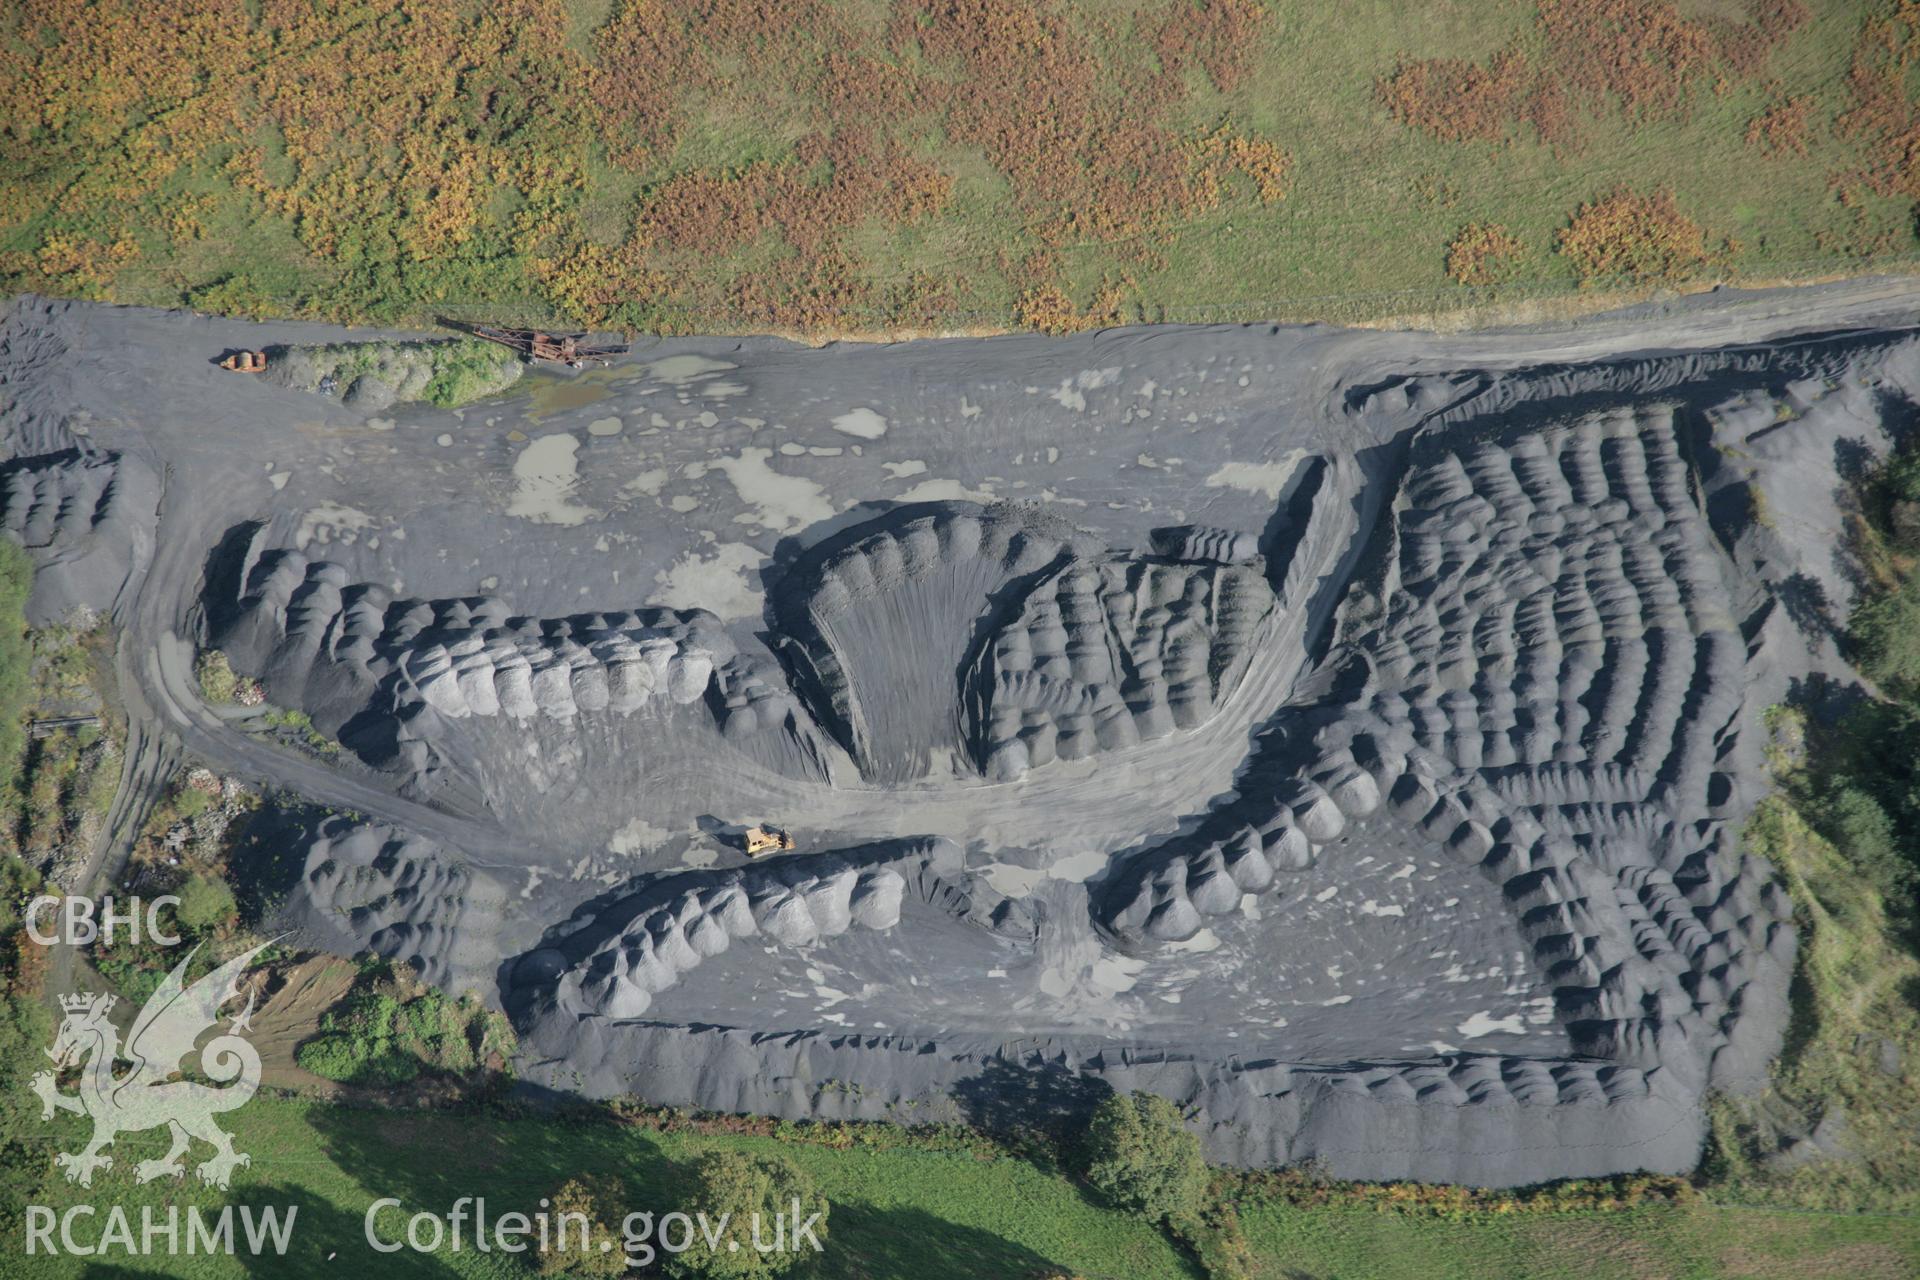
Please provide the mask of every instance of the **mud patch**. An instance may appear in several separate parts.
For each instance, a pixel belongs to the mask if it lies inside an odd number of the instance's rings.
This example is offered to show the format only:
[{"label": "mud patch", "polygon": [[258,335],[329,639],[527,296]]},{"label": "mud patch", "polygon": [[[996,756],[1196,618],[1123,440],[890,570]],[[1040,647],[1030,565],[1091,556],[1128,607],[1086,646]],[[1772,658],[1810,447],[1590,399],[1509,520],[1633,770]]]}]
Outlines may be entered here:
[{"label": "mud patch", "polygon": [[506,514],[536,523],[575,526],[600,517],[603,513],[573,500],[578,484],[578,440],[570,434],[556,433],[532,441],[516,457],[513,468],[515,487]]}]

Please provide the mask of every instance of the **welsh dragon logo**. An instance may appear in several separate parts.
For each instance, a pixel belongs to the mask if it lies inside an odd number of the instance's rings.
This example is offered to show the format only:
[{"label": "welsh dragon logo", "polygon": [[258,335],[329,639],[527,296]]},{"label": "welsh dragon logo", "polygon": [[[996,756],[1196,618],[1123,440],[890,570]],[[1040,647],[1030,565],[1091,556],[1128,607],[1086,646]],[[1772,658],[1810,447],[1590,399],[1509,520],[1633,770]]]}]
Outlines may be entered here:
[{"label": "welsh dragon logo", "polygon": [[[101,1152],[120,1134],[165,1126],[171,1130],[171,1146],[163,1158],[141,1161],[136,1167],[137,1182],[185,1175],[182,1159],[195,1138],[214,1147],[214,1155],[196,1167],[201,1182],[225,1190],[235,1168],[249,1164],[250,1157],[234,1148],[232,1137],[213,1122],[216,1115],[245,1105],[258,1088],[262,1066],[256,1049],[239,1034],[250,1029],[253,997],[225,1030],[198,1050],[199,1074],[214,1083],[178,1078],[199,1037],[219,1020],[221,1006],[239,995],[238,978],[264,944],[231,960],[191,985],[183,982],[193,951],[177,965],[143,1006],[129,1030],[124,1047],[107,1014],[117,1000],[112,994],[84,993],[60,997],[64,1017],[49,1055],[56,1069],[38,1072],[31,1085],[42,1101],[44,1121],[60,1110],[89,1115],[96,1125],[90,1142],[78,1153],[58,1153],[56,1160],[68,1181],[89,1187],[95,1170],[112,1168],[112,1157]],[[56,1071],[82,1066],[77,1095],[59,1093]],[[117,1061],[133,1063],[124,1074],[116,1074]]]}]

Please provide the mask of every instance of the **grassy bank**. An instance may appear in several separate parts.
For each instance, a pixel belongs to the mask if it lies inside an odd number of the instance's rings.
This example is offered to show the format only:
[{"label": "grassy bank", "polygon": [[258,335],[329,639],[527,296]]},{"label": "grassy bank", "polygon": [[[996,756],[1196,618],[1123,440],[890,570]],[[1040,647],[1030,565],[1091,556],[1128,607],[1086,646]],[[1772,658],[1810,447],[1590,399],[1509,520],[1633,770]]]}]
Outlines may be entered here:
[{"label": "grassy bank", "polygon": [[[1057,1262],[1093,1275],[1143,1277],[1188,1275],[1172,1246],[1149,1224],[1095,1205],[1075,1184],[1018,1159],[982,1159],[971,1153],[908,1150],[849,1152],[764,1138],[662,1133],[610,1124],[443,1114],[364,1111],[264,1096],[230,1116],[238,1147],[254,1156],[231,1198],[192,1184],[135,1187],[128,1155],[149,1153],[138,1139],[90,1194],[59,1183],[44,1203],[299,1204],[297,1244],[274,1275],[321,1276],[377,1261],[384,1276],[492,1276],[529,1274],[520,1266],[469,1252],[378,1260],[363,1243],[362,1223],[367,1207],[379,1196],[398,1196],[409,1208],[444,1213],[462,1195],[486,1195],[493,1213],[531,1209],[570,1176],[595,1175],[619,1179],[635,1207],[664,1210],[676,1202],[691,1164],[707,1149],[777,1150],[810,1172],[833,1203],[832,1256],[819,1275],[924,1278],[1024,1277]],[[184,1259],[138,1263],[139,1274],[244,1275],[238,1264]],[[75,1123],[47,1128],[71,1146],[84,1130]],[[0,1257],[0,1272],[24,1262]],[[58,1268],[13,1274],[59,1275]]]},{"label": "grassy bank", "polygon": [[1780,1276],[1858,1280],[1896,1280],[1920,1269],[1920,1234],[1912,1220],[1733,1208],[1704,1204],[1686,1208],[1663,1207],[1606,1214],[1585,1212],[1542,1216],[1482,1215],[1437,1218],[1348,1210],[1271,1208],[1242,1213],[1243,1226],[1260,1262],[1259,1280],[1289,1280],[1293,1277],[1366,1277],[1370,1280],[1476,1280],[1480,1277],[1525,1277],[1531,1280],[1646,1280],[1656,1277],[1726,1280]]},{"label": "grassy bank", "polygon": [[[230,1117],[238,1146],[254,1157],[229,1196],[186,1183],[133,1185],[130,1160],[159,1152],[153,1134],[127,1139],[115,1168],[89,1193],[57,1182],[41,1194],[54,1208],[84,1203],[138,1205],[299,1205],[294,1245],[272,1275],[335,1276],[376,1261],[383,1276],[516,1276],[528,1273],[509,1260],[468,1251],[375,1258],[363,1242],[362,1221],[373,1200],[393,1195],[407,1208],[444,1214],[463,1195],[485,1195],[491,1214],[532,1207],[570,1176],[595,1175],[619,1179],[635,1207],[669,1207],[697,1157],[714,1148],[778,1154],[805,1168],[833,1203],[832,1245],[813,1275],[931,1280],[1068,1275],[1135,1280],[1194,1276],[1193,1265],[1152,1226],[1101,1206],[1076,1180],[1018,1155],[897,1144],[843,1148],[771,1137],[496,1115],[368,1111],[264,1095]],[[1252,1190],[1240,1199],[1239,1214],[1260,1277],[1583,1277],[1906,1276],[1920,1263],[1920,1236],[1911,1219],[1725,1208],[1697,1200],[1627,1209],[1389,1210],[1363,1204],[1301,1206]],[[239,1262],[188,1258],[132,1260],[108,1272],[0,1256],[0,1274],[246,1275]],[[47,1129],[47,1142],[77,1143],[83,1127],[66,1120]],[[389,1235],[404,1219],[382,1218]]]},{"label": "grassy bank", "polygon": [[[1777,866],[1792,895],[1802,949],[1791,993],[1793,1014],[1771,1088],[1763,1097],[1720,1102],[1705,1170],[1723,1196],[1773,1203],[1920,1212],[1920,954],[1920,627],[1920,442],[1911,440],[1862,484],[1849,548],[1861,568],[1861,592],[1849,621],[1848,653],[1872,687],[1835,715],[1787,705],[1768,713],[1769,759],[1776,785],[1747,826],[1746,844]],[[1817,1139],[1783,1155],[1780,1147]],[[1808,703],[1829,701],[1813,688]]]},{"label": "grassy bank", "polygon": [[228,312],[416,323],[443,312],[675,331],[856,331],[1079,326],[1129,319],[1355,319],[1565,299],[1594,290],[1813,276],[1908,264],[1914,257],[1917,13],[1896,1],[1727,0],[1464,0],[1439,7],[1274,0],[817,0],[769,6],[725,0],[359,0],[335,6],[183,0],[162,38],[135,0],[27,0],[0,18],[0,88],[16,110],[0,137],[0,287]]}]

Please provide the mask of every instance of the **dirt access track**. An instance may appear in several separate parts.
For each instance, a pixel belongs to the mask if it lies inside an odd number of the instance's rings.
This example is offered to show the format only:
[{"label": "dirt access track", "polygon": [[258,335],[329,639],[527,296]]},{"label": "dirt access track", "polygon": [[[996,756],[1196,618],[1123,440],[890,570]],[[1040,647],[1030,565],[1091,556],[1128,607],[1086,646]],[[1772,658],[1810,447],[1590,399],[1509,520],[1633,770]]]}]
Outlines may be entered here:
[{"label": "dirt access track", "polygon": [[[0,325],[4,527],[34,551],[39,621],[82,604],[113,611],[132,733],[124,816],[178,754],[297,795],[333,813],[291,831],[287,923],[318,949],[383,952],[509,1010],[531,1087],[790,1116],[997,1121],[1080,1107],[1106,1088],[1147,1088],[1188,1104],[1215,1158],[1258,1166],[1317,1159],[1336,1176],[1507,1183],[1694,1164],[1708,1090],[1754,1088],[1779,1044],[1796,944],[1786,894],[1738,837],[1765,785],[1759,713],[1815,671],[1850,681],[1833,643],[1852,591],[1839,551],[1847,479],[1906,430],[1920,386],[1913,281],[1881,280],[1788,292],[1718,293],[1545,330],[1451,335],[1261,327],[1186,327],[810,349],[768,339],[655,341],[586,374],[533,370],[507,392],[454,411],[403,403],[374,414],[215,365],[225,351],[408,337],[19,299]],[[211,645],[340,746],[328,755],[274,740],[247,711],[204,704],[191,671]],[[796,851],[747,859],[743,828],[767,820],[792,832]]]}]

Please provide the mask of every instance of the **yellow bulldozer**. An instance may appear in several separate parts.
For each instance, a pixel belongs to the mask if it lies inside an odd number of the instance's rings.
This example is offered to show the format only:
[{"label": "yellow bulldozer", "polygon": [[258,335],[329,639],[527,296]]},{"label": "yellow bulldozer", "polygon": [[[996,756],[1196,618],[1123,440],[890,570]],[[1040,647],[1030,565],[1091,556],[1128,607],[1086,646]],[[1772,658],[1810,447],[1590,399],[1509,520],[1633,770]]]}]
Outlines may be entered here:
[{"label": "yellow bulldozer", "polygon": [[769,852],[785,852],[795,849],[795,842],[788,832],[765,824],[747,827],[744,833],[745,851],[750,858]]}]

